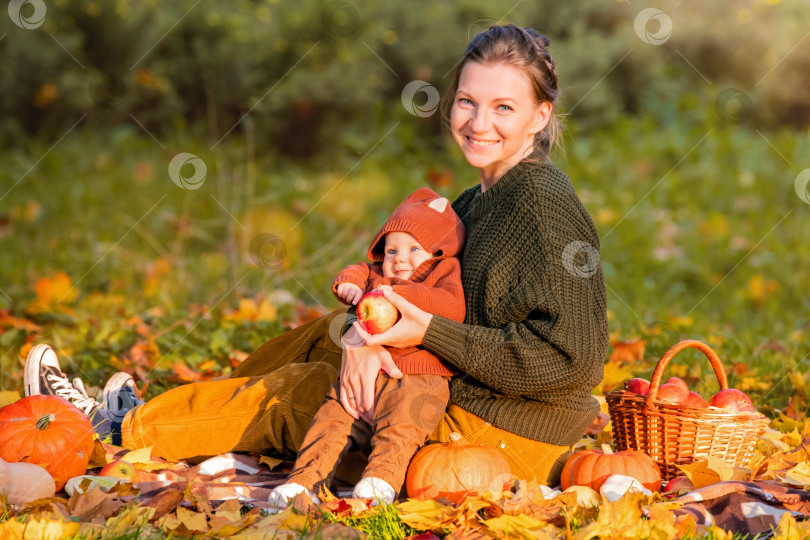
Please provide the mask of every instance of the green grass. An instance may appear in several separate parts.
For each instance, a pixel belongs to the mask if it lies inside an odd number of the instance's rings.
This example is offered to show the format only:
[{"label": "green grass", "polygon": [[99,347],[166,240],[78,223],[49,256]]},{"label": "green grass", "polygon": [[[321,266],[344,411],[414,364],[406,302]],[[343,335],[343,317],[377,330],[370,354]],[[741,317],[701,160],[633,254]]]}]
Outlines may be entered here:
[{"label": "green grass", "polygon": [[[452,183],[439,189],[451,199],[478,179],[454,149],[429,155],[404,154],[398,144],[382,145],[363,162],[349,156],[296,164],[274,156],[246,159],[243,142],[234,137],[213,151],[191,136],[175,141],[165,150],[130,126],[105,134],[77,131],[44,156],[46,144],[3,152],[2,186],[17,184],[3,200],[3,263],[0,267],[0,307],[44,325],[43,331],[29,335],[24,329],[8,329],[0,336],[1,388],[20,388],[18,352],[26,339],[52,341],[69,354],[74,367],[97,385],[112,371],[110,360],[122,357],[139,338],[136,327],[121,322],[139,316],[150,329],[161,357],[152,391],[163,391],[168,368],[179,360],[193,368],[212,358],[227,370],[230,350],[249,351],[296,319],[295,301],[327,309],[339,306],[329,290],[332,278],[341,267],[363,259],[368,241],[392,209],[408,192],[427,183],[429,169],[452,171]],[[710,103],[682,102],[679,123],[662,128],[655,119],[627,119],[598,134],[582,135],[569,125],[565,153],[554,160],[569,174],[602,235],[601,257],[607,283],[611,332],[618,338],[646,338],[651,359],[679,339],[690,337],[708,341],[728,364],[742,362],[766,389],[758,390],[763,406],[782,408],[792,391],[785,372],[805,372],[807,363],[810,274],[802,270],[810,258],[810,207],[795,194],[794,179],[810,159],[810,141],[794,132],[758,133],[749,127],[723,124]],[[33,284],[59,270],[67,273],[80,295],[65,314],[38,307]],[[176,187],[168,177],[168,161],[181,150],[202,156],[209,172],[201,188],[190,192]],[[226,320],[224,315],[243,298],[268,299],[278,312],[275,321]],[[262,233],[276,235],[287,254],[282,258],[263,252],[271,264],[257,265],[249,243]],[[698,391],[714,390],[712,371],[698,354],[682,354]],[[651,363],[638,366],[641,376],[650,375]],[[742,384],[742,379],[732,375],[731,384]]]},{"label": "green grass", "polygon": [[[179,362],[196,370],[212,359],[218,372],[228,373],[232,351],[248,352],[301,318],[301,303],[326,310],[339,306],[330,291],[331,279],[343,266],[363,259],[369,240],[396,204],[412,190],[428,183],[428,170],[452,171],[451,183],[436,189],[452,199],[478,179],[454,149],[428,155],[410,154],[391,139],[359,163],[356,156],[320,159],[303,165],[273,156],[246,157],[244,142],[235,136],[213,151],[190,136],[166,143],[165,150],[131,127],[103,134],[77,130],[49,152],[50,142],[2,151],[1,186],[13,186],[1,203],[0,309],[41,325],[36,330],[6,326],[0,334],[0,389],[22,391],[21,347],[27,342],[52,342],[62,351],[64,367],[98,387],[114,371],[125,367],[150,380],[148,398],[180,382],[171,378],[171,367]],[[803,382],[810,358],[809,314],[810,206],[798,198],[793,185],[798,173],[810,164],[810,142],[805,135],[787,131],[759,133],[752,126],[724,124],[714,113],[710,101],[697,98],[680,102],[677,124],[662,124],[655,119],[626,119],[599,133],[579,134],[575,126],[568,126],[565,155],[555,155],[555,161],[570,176],[600,232],[602,266],[606,277],[611,334],[618,339],[647,339],[646,361],[631,367],[635,376],[649,377],[659,355],[679,339],[697,338],[715,347],[730,375],[729,385],[747,390],[760,410],[772,414],[788,405],[788,399],[801,398],[799,413],[806,412],[810,391]],[[201,189],[186,192],[172,183],[166,170],[171,157],[181,151],[196,153],[205,160],[209,173]],[[685,351],[669,368],[706,396],[716,391],[716,380],[704,357]],[[78,292],[76,300],[57,309],[38,306],[35,283],[60,271],[66,272]],[[374,517],[348,524],[397,538],[409,533],[387,508]],[[258,265],[249,243],[259,234],[274,234],[284,245],[286,256]],[[242,300],[266,301],[276,312],[260,321],[236,312]],[[139,343],[153,354],[141,365],[130,349]]]}]

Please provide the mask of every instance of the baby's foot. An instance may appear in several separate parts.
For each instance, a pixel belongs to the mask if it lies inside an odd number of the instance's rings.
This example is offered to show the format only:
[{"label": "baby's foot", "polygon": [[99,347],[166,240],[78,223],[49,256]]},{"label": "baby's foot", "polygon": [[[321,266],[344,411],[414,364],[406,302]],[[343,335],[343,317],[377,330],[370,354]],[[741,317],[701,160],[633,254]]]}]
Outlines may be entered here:
[{"label": "baby's foot", "polygon": [[273,505],[275,512],[279,512],[285,509],[288,505],[299,493],[306,493],[312,499],[315,504],[319,504],[319,500],[312,491],[301,485],[296,483],[285,483],[273,489],[267,500]]},{"label": "baby's foot", "polygon": [[387,504],[393,503],[396,498],[397,494],[393,487],[384,480],[373,477],[365,477],[354,487],[353,497],[364,499],[373,499],[372,505]]}]

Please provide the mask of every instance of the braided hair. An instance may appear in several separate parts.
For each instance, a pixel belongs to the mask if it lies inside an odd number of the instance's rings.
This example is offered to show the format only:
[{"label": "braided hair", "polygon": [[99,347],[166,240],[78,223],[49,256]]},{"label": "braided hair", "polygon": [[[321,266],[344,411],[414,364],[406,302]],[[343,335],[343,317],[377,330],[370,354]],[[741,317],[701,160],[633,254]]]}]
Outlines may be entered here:
[{"label": "braided hair", "polygon": [[550,42],[548,38],[531,28],[523,28],[513,24],[501,26],[492,26],[488,30],[475,35],[469,44],[462,59],[457,68],[454,83],[442,99],[442,115],[449,122],[449,112],[455,98],[463,68],[470,61],[486,64],[494,64],[503,63],[522,68],[530,79],[537,103],[548,102],[553,106],[548,124],[534,135],[534,148],[540,148],[547,155],[554,144],[558,144],[561,127],[556,110],[555,104],[559,94],[558,80],[555,63],[548,49]]}]

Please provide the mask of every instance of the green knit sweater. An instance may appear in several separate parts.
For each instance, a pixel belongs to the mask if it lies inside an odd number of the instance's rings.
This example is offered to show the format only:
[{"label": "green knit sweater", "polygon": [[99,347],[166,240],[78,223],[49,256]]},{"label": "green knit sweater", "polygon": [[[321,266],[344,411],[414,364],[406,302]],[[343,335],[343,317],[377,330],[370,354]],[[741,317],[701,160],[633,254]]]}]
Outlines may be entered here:
[{"label": "green knit sweater", "polygon": [[592,220],[580,202],[568,177],[538,153],[531,156],[543,163],[521,162],[482,194],[480,185],[463,192],[452,205],[466,226],[467,238],[462,258],[462,278],[467,312],[464,324],[434,315],[424,339],[424,348],[458,367],[463,373],[451,381],[451,402],[498,427],[527,438],[558,445],[569,445],[578,441],[600,408],[590,392],[601,380],[608,339],[605,285],[598,259],[599,239]]}]

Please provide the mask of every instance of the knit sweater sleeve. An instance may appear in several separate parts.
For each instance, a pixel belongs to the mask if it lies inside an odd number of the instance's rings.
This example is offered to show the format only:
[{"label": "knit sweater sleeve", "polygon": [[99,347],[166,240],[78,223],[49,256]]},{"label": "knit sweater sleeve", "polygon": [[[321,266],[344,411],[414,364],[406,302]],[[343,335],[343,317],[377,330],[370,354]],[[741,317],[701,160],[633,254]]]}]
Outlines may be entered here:
[{"label": "knit sweater sleeve", "polygon": [[585,381],[594,385],[601,379],[603,356],[607,338],[607,321],[601,316],[605,313],[601,268],[590,276],[566,269],[565,251],[575,241],[583,241],[598,249],[598,237],[582,225],[582,220],[556,219],[542,208],[563,206],[558,212],[579,211],[567,200],[539,202],[537,198],[526,197],[516,200],[508,218],[498,234],[500,242],[489,241],[487,258],[504,262],[484,278],[488,285],[478,293],[472,290],[473,304],[478,296],[485,297],[474,324],[464,324],[438,316],[433,317],[424,339],[424,347],[498,393],[511,396],[523,396],[542,401],[548,394],[581,387]]},{"label": "knit sweater sleeve", "polygon": [[410,282],[392,286],[393,290],[414,305],[427,312],[436,315],[458,322],[464,322],[466,309],[464,296],[461,281],[461,273],[459,261],[454,257],[441,260],[431,271],[427,280],[423,282]]}]

